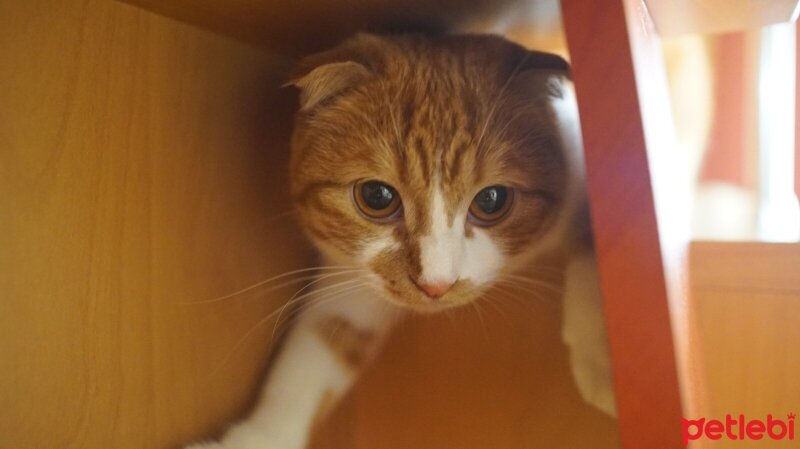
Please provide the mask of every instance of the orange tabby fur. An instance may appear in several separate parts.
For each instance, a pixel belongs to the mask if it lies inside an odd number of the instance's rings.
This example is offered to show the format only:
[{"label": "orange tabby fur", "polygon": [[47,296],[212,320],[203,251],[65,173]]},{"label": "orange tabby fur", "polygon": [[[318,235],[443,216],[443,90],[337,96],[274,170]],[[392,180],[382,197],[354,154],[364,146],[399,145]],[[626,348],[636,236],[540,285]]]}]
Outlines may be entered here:
[{"label": "orange tabby fur", "polygon": [[[428,38],[413,35],[388,38],[361,34],[335,49],[303,61],[293,79],[304,89],[306,100],[297,115],[292,157],[292,194],[305,227],[318,246],[352,257],[362,251],[362,245],[381,232],[385,226],[362,219],[352,205],[350,189],[355,180],[377,177],[395,187],[403,199],[404,219],[393,231],[401,246],[374,259],[371,267],[385,279],[384,287],[412,303],[428,301],[408,279],[419,275],[419,237],[430,229],[431,192],[436,181],[441,185],[450,217],[466,207],[479,190],[487,185],[503,184],[515,187],[520,195],[508,220],[486,229],[510,258],[524,252],[552,227],[563,207],[566,178],[566,163],[547,102],[550,95],[559,95],[558,85],[552,82],[553,72],[566,76],[567,64],[557,56],[529,51],[496,36],[463,35]],[[468,282],[453,286],[453,302],[468,302],[480,293]],[[473,226],[467,222],[467,237]]]}]

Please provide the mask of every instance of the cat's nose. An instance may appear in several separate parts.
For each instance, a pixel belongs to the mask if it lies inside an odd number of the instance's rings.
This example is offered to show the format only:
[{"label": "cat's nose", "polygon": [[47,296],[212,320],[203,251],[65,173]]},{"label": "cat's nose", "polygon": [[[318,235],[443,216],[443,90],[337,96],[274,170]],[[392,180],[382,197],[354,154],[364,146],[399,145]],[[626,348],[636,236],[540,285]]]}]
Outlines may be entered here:
[{"label": "cat's nose", "polygon": [[427,283],[423,282],[417,284],[420,289],[429,297],[434,299],[442,296],[452,287],[453,283],[451,282],[439,282]]}]

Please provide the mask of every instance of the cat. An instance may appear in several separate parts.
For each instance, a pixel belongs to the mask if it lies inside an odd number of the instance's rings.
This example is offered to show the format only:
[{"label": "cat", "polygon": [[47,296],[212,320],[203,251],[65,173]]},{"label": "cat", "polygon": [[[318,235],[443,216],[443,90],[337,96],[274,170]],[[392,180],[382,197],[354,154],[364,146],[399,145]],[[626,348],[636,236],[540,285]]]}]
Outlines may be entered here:
[{"label": "cat", "polygon": [[256,408],[248,418],[231,428],[219,441],[194,444],[189,449],[300,449],[306,446],[310,431],[354,382],[361,368],[375,355],[401,311],[431,313],[476,301],[488,288],[546,254],[560,251],[571,257],[566,269],[563,338],[568,345],[577,387],[586,400],[614,415],[614,400],[599,290],[588,227],[579,129],[566,61],[556,55],[531,51],[495,35],[388,35],[358,34],[331,50],[302,59],[288,84],[299,88],[300,100],[291,145],[291,192],[299,221],[329,268],[314,287],[331,292],[331,298],[305,310],[289,333],[271,369]]}]

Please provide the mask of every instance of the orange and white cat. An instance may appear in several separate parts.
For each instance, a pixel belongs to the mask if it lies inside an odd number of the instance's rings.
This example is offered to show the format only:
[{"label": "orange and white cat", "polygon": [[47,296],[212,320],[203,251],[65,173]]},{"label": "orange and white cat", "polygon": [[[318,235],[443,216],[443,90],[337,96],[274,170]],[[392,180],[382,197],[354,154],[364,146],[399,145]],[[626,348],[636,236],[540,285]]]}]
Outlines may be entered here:
[{"label": "orange and white cat", "polygon": [[198,443],[193,449],[302,449],[314,424],[353,383],[363,365],[376,353],[399,313],[406,311],[430,313],[468,303],[544,255],[561,252],[571,259],[566,269],[564,338],[571,350],[571,361],[580,392],[591,402],[613,415],[614,402],[597,277],[588,236],[580,136],[575,105],[569,85],[568,64],[558,56],[527,50],[500,37],[484,35],[452,35],[436,37],[409,35],[389,37],[361,34],[326,52],[304,59],[289,82],[301,91],[292,144],[291,191],[301,225],[319,250],[327,267],[314,286],[318,291],[329,290],[328,299],[306,309],[290,332],[268,376],[258,405],[248,418],[231,428],[218,442]]}]

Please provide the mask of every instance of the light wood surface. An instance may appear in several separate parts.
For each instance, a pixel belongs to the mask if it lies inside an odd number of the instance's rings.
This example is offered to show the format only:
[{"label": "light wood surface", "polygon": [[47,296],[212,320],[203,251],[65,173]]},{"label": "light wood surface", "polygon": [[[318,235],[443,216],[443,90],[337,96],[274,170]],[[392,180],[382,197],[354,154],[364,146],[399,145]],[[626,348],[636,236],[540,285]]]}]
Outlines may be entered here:
[{"label": "light wood surface", "polygon": [[689,33],[720,33],[756,29],[773,24],[797,19],[797,12],[800,5],[799,0],[642,0],[650,11],[661,35],[673,35]]},{"label": "light wood surface", "polygon": [[220,428],[224,422],[240,415],[253,396],[267,360],[272,323],[263,324],[234,351],[237,342],[287,294],[286,290],[270,296],[252,295],[215,304],[181,305],[226,294],[277,273],[309,263],[294,226],[282,213],[290,208],[285,196],[286,132],[294,102],[291,93],[277,91],[284,62],[262,51],[117,2],[101,0],[66,2],[34,0],[0,4],[0,191],[0,449],[165,449]]},{"label": "light wood surface", "polygon": [[493,17],[526,0],[443,0],[434,1],[408,0],[304,0],[287,1],[270,0],[126,0],[133,4],[194,24],[286,54],[301,54],[326,49],[357,31],[411,31],[448,29],[464,20],[480,17]]},{"label": "light wood surface", "polygon": [[543,290],[539,299],[521,291],[512,296],[494,295],[478,303],[479,311],[468,307],[449,316],[415,317],[402,324],[374,365],[366,373],[353,393],[317,436],[314,449],[429,449],[452,448],[475,449],[566,448],[616,449],[620,447],[616,422],[583,402],[573,385],[565,349],[560,340],[559,296]]},{"label": "light wood surface", "polygon": [[681,408],[669,306],[682,303],[682,252],[688,239],[681,231],[688,223],[685,212],[667,187],[673,170],[686,168],[670,164],[670,117],[667,105],[667,85],[657,46],[657,37],[646,11],[635,1],[611,0],[599,2],[563,0],[564,23],[581,119],[587,167],[587,176],[594,233],[599,264],[616,389],[622,447],[628,449],[681,447],[680,437],[672,423],[679,423]]},{"label": "light wood surface", "polygon": [[[800,244],[739,243],[725,242],[694,242],[690,248],[691,284],[692,343],[690,348],[694,361],[692,373],[702,387],[701,394],[695,395],[692,418],[724,419],[726,414],[744,414],[750,419],[765,419],[767,414],[782,418],[789,412],[797,413],[800,402],[800,383],[796,380],[800,367],[800,353],[797,349],[800,340]],[[797,441],[764,441],[750,443],[754,448],[784,448],[797,447]],[[703,440],[696,448],[725,448],[733,445],[728,440],[714,441]]]}]

